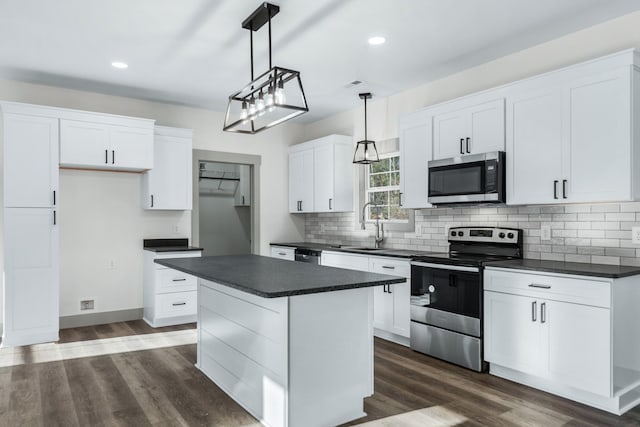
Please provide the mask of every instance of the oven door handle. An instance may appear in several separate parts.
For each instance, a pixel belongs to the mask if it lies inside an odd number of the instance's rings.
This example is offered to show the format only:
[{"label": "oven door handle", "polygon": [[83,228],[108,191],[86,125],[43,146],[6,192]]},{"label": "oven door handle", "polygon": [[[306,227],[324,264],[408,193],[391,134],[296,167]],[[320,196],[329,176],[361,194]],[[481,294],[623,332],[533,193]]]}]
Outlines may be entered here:
[{"label": "oven door handle", "polygon": [[476,267],[460,266],[444,264],[428,263],[415,261],[410,263],[412,266],[416,266],[429,268],[433,268],[447,270],[459,271],[472,272],[476,272],[476,273],[480,271],[480,269]]}]

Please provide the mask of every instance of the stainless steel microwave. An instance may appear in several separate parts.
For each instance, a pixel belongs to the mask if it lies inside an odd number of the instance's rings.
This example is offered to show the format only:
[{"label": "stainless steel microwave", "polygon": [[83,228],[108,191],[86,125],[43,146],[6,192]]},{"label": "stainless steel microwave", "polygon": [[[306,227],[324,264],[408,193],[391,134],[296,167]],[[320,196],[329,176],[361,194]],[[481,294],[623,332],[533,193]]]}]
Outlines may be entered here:
[{"label": "stainless steel microwave", "polygon": [[428,201],[435,205],[461,203],[504,203],[506,199],[505,178],[505,152],[500,151],[429,161],[428,165]]}]

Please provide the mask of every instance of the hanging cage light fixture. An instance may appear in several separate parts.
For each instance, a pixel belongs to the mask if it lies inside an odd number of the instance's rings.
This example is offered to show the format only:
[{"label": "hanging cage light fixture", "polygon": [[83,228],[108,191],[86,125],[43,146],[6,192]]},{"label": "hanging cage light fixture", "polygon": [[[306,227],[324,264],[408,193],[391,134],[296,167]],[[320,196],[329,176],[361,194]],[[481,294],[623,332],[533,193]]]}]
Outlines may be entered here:
[{"label": "hanging cage light fixture", "polygon": [[[284,122],[309,111],[300,76],[301,72],[272,65],[271,32],[271,20],[280,10],[279,6],[265,2],[243,21],[242,28],[249,30],[250,36],[251,76],[251,82],[239,91],[230,95],[223,130],[225,131],[254,134]],[[254,79],[253,42],[253,32],[258,30],[268,22],[269,70]]]},{"label": "hanging cage light fixture", "polygon": [[364,100],[364,139],[357,142],[353,160],[353,164],[370,164],[379,161],[379,155],[374,141],[367,138],[367,100],[372,98],[372,93],[360,93],[359,97]]}]

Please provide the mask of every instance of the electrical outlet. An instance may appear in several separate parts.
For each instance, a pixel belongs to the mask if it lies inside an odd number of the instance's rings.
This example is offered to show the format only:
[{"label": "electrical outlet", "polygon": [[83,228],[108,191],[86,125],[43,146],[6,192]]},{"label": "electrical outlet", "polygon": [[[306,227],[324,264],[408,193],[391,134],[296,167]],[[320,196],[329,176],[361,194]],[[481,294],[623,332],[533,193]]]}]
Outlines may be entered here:
[{"label": "electrical outlet", "polygon": [[112,260],[109,260],[108,265],[108,269],[115,269],[116,267],[116,263],[114,259],[110,259]]},{"label": "electrical outlet", "polygon": [[174,228],[174,233],[176,233],[176,234],[180,232],[180,230],[179,225],[175,225]]},{"label": "electrical outlet", "polygon": [[541,241],[548,240],[546,241],[551,240],[551,229],[550,225],[541,225],[540,231],[540,239]]},{"label": "electrical outlet", "polygon": [[635,244],[640,244],[640,227],[632,227],[632,243]]},{"label": "electrical outlet", "polygon": [[325,233],[325,225],[326,224],[322,223],[320,225],[320,232],[321,234]]},{"label": "electrical outlet", "polygon": [[80,310],[93,310],[94,308],[94,300],[92,299],[90,300],[81,300],[80,303]]}]

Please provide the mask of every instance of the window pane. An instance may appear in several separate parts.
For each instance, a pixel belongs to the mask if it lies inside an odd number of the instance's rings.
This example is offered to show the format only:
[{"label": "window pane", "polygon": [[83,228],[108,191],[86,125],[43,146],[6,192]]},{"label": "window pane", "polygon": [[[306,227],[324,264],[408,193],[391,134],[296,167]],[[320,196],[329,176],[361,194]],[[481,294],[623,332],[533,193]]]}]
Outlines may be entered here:
[{"label": "window pane", "polygon": [[387,159],[381,159],[379,162],[375,162],[370,165],[370,172],[372,173],[385,172],[389,170],[389,160]]},{"label": "window pane", "polygon": [[399,156],[397,156],[389,159],[391,164],[390,167],[391,170],[395,171],[399,171]]},{"label": "window pane", "polygon": [[397,191],[390,191],[390,199],[389,204],[394,206],[398,206],[399,204],[399,191],[395,190]]},{"label": "window pane", "polygon": [[384,174],[380,174],[370,175],[369,184],[370,188],[381,187],[390,185],[389,180],[389,174],[383,173]]},{"label": "window pane", "polygon": [[[379,205],[387,205],[388,203],[388,192],[384,191],[382,192],[371,192],[370,195],[370,202],[372,202],[372,204]],[[373,209],[373,207],[370,208]]]},{"label": "window pane", "polygon": [[389,183],[388,185],[392,186],[396,186],[400,185],[400,181],[399,183],[400,177],[400,173],[398,172],[391,172],[389,175]]}]

